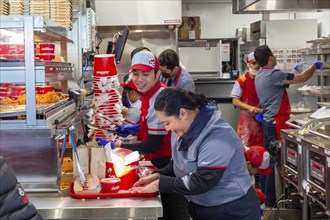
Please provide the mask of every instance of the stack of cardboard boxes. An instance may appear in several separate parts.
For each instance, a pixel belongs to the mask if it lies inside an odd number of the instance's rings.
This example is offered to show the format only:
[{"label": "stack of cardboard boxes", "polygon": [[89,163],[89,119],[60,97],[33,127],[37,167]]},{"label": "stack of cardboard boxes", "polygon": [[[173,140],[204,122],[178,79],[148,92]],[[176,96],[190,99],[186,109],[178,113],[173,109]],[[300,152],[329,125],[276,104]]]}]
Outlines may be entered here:
[{"label": "stack of cardboard boxes", "polygon": [[178,35],[179,39],[200,39],[201,33],[201,28],[200,17],[198,16],[183,16],[182,19],[182,24],[179,29],[178,31]]}]

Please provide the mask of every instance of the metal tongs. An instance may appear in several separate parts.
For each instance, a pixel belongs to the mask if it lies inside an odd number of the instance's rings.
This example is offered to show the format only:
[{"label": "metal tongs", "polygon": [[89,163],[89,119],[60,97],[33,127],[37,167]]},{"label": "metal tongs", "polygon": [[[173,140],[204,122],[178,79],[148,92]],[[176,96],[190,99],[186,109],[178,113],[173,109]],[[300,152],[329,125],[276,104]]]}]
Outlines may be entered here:
[{"label": "metal tongs", "polygon": [[62,144],[61,155],[60,162],[59,167],[60,165],[59,174],[61,174],[61,168],[63,163],[63,159],[66,148],[66,141],[68,134],[69,136],[72,147],[73,153],[74,158],[75,156],[75,163],[77,167],[78,171],[79,177],[81,181],[82,186],[85,187],[87,186],[87,182],[82,168],[81,167],[79,157],[77,151],[77,146],[74,138],[73,131],[75,130],[75,126],[73,125],[71,125],[71,126],[62,130],[62,134],[59,135],[57,139],[56,137],[56,144],[58,148],[58,140],[62,137],[64,136]]},{"label": "metal tongs", "polygon": [[110,122],[116,126],[119,127],[120,127],[122,126],[116,123],[111,119],[101,113],[97,112],[99,113],[97,113],[94,115],[102,118]]},{"label": "metal tongs", "polygon": [[83,187],[86,187],[87,186],[87,182],[83,171],[81,167],[77,151],[77,148],[74,137],[72,132],[69,131],[70,139],[71,143],[74,156],[76,160],[76,163],[80,179]]},{"label": "metal tongs", "polygon": [[114,131],[116,130],[109,129],[98,127],[96,125],[89,123],[88,122],[87,126],[92,129],[97,130],[105,131],[116,134],[120,132]]}]

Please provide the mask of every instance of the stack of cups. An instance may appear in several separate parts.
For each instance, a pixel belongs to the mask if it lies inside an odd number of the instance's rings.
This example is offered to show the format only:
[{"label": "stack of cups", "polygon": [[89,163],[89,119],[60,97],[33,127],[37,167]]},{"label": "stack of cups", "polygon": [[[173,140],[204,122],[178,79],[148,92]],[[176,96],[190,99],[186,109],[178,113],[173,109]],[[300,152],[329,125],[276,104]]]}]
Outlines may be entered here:
[{"label": "stack of cups", "polygon": [[49,43],[40,43],[39,46],[39,59],[42,60],[47,61],[51,61],[55,59],[55,44]]},{"label": "stack of cups", "polygon": [[[120,98],[120,94],[118,90],[120,85],[116,68],[115,59],[114,55],[102,54],[98,55],[95,55],[94,60],[94,75],[93,73],[94,81],[94,97],[93,102],[95,105],[95,113],[101,113],[111,120],[105,120],[105,119],[94,114],[93,120],[96,126],[102,128],[110,129],[114,130],[116,127],[115,123],[121,125],[123,120],[121,112],[122,104]],[[93,134],[94,137],[98,137],[105,138],[109,140],[114,141],[119,138],[114,134],[106,131],[95,130]]]}]

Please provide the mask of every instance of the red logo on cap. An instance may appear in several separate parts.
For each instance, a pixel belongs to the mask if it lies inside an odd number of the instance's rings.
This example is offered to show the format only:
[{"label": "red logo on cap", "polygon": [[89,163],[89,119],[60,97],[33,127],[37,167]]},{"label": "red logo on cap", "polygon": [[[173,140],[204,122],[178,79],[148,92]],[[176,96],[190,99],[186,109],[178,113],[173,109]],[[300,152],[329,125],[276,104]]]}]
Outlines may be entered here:
[{"label": "red logo on cap", "polygon": [[154,69],[155,65],[155,60],[156,59],[153,58],[149,59],[149,65],[153,67]]}]

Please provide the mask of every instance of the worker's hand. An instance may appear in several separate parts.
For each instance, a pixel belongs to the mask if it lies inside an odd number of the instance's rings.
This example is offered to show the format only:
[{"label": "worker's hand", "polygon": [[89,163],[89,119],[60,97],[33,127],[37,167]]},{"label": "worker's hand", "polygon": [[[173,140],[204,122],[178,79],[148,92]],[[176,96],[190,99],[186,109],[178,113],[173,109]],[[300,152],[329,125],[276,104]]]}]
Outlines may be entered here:
[{"label": "worker's hand", "polygon": [[294,67],[293,69],[295,70],[297,74],[298,74],[302,73],[304,69],[304,64],[306,64],[302,62],[300,63],[295,66]]},{"label": "worker's hand", "polygon": [[323,62],[321,61],[316,61],[312,64],[317,68],[315,69],[321,69],[323,64]]},{"label": "worker's hand", "polygon": [[248,109],[249,112],[252,113],[257,113],[262,111],[263,110],[254,106],[250,106]]},{"label": "worker's hand", "polygon": [[115,142],[112,142],[108,140],[101,138],[98,137],[95,139],[98,145],[98,146],[105,147],[106,144],[110,143],[111,149],[114,149],[115,147]]},{"label": "worker's hand", "polygon": [[133,187],[143,187],[149,184],[154,181],[159,179],[160,174],[159,173],[155,173],[149,176],[146,176],[139,179],[138,181],[134,183]]},{"label": "worker's hand", "polygon": [[255,118],[261,125],[263,121],[263,113],[260,112],[255,115]]},{"label": "worker's hand", "polygon": [[137,124],[132,124],[134,125],[127,124],[129,125],[125,125],[117,128],[115,130],[120,137],[126,137],[131,134],[137,133],[139,130],[139,125]]},{"label": "worker's hand", "polygon": [[133,193],[149,193],[158,192],[159,190],[159,180],[156,180],[147,185],[143,187],[134,187],[129,190]]}]

